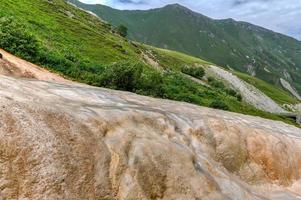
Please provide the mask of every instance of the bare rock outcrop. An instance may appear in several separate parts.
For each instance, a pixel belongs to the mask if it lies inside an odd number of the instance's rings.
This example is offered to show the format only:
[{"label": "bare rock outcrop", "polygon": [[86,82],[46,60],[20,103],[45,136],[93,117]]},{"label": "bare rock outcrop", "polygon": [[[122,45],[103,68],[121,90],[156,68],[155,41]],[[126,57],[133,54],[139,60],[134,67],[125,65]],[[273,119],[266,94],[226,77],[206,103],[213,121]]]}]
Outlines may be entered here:
[{"label": "bare rock outcrop", "polygon": [[239,91],[245,101],[251,105],[252,105],[258,109],[268,112],[273,113],[287,113],[287,111],[282,108],[274,101],[258,89],[252,85],[242,80],[235,75],[219,67],[213,66],[213,65],[207,68],[207,73],[212,74],[225,81],[233,88],[238,91]]},{"label": "bare rock outcrop", "polygon": [[283,87],[288,91],[295,97],[299,100],[301,100],[301,97],[296,89],[286,80],[282,78],[280,78],[280,82]]},{"label": "bare rock outcrop", "polygon": [[152,199],[175,200],[206,199],[210,200],[229,199],[238,200],[301,199],[301,129],[279,122],[196,106],[188,104],[139,96],[131,93],[115,91],[74,84],[63,84],[24,80],[0,76],[0,199],[96,199],[145,200]]}]

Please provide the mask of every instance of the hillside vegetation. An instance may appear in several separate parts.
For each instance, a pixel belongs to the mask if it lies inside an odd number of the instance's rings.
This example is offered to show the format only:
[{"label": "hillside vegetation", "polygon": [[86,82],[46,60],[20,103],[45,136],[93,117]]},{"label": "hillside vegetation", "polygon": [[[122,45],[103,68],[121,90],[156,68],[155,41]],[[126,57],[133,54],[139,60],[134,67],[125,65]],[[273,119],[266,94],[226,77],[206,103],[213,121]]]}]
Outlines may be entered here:
[{"label": "hillside vegetation", "polygon": [[[192,103],[199,105],[259,116],[293,123],[293,120],[260,111],[242,101],[239,95],[223,85],[218,86],[210,85],[202,85],[186,76],[191,76],[199,79],[203,76],[202,69],[208,62],[179,53],[155,48],[134,43],[117,34],[114,27],[75,7],[62,0],[54,0],[50,1],[38,0],[27,1],[19,0],[10,0],[0,3],[0,47],[31,62],[41,65],[52,71],[59,73],[71,79],[92,85],[134,92],[140,94]],[[144,59],[142,54],[152,57],[158,64],[160,69],[157,69]]]},{"label": "hillside vegetation", "polygon": [[143,11],[136,10],[132,11],[126,10],[118,10],[102,5],[92,5],[84,4],[76,0],[69,0],[80,7],[93,12],[110,23],[117,26],[121,24],[128,26],[129,38],[141,42],[160,47],[178,51],[208,60],[226,68],[230,67],[242,72],[246,72],[281,88],[280,76],[288,81],[301,93],[301,42],[287,36],[244,22],[239,22],[232,19],[220,20],[214,20],[198,13],[196,13],[178,4],[171,5],[161,8]]}]

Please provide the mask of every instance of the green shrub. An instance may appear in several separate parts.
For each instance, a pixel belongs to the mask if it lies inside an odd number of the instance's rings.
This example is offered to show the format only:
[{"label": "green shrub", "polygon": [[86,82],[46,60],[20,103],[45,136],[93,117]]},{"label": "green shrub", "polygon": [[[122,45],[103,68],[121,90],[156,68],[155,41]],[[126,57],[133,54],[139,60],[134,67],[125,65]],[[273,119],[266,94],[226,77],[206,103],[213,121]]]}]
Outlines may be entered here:
[{"label": "green shrub", "polygon": [[138,64],[132,64],[127,62],[125,63],[118,63],[111,66],[106,67],[104,73],[102,74],[101,81],[100,85],[114,89],[124,90],[133,92],[137,89],[139,80],[140,79],[142,75],[143,69],[142,65]]},{"label": "green shrub", "polygon": [[124,90],[150,96],[163,97],[162,89],[163,79],[163,74],[150,67],[140,62],[136,63],[128,62],[122,62],[106,67],[100,76],[101,76],[100,81],[100,86],[112,88],[113,89]]},{"label": "green shrub", "polygon": [[219,89],[225,89],[226,88],[223,82],[221,81],[219,81],[212,77],[208,77],[208,83],[212,86]]},{"label": "green shrub", "polygon": [[0,47],[16,55],[28,60],[34,60],[37,56],[40,46],[38,42],[33,35],[32,35],[26,31],[25,27],[20,24],[16,23],[11,17],[1,17],[0,20]]},{"label": "green shrub", "polygon": [[242,101],[242,98],[241,94],[240,94],[234,90],[225,86],[225,85],[222,81],[216,80],[216,79],[212,77],[208,77],[208,81],[209,85],[210,85],[215,88],[222,92],[223,92],[227,95],[234,97],[239,101]]},{"label": "green shrub", "polygon": [[162,73],[147,66],[145,66],[142,74],[138,83],[138,87],[136,90],[137,93],[144,95],[152,96],[157,97],[163,97],[163,89],[162,91],[163,86],[164,78]]},{"label": "green shrub", "polygon": [[127,27],[123,25],[119,25],[116,29],[117,32],[120,36],[125,37],[127,36],[128,32],[128,28]]},{"label": "green shrub", "polygon": [[232,89],[228,88],[224,90],[226,91],[225,92],[229,95],[235,97],[238,101],[242,101],[242,97],[241,94]]},{"label": "green shrub", "polygon": [[181,72],[196,78],[198,79],[202,79],[205,74],[205,72],[203,68],[199,67],[190,67],[186,66],[182,68],[181,71]]},{"label": "green shrub", "polygon": [[228,88],[226,90],[225,88],[225,92],[230,95],[235,97],[237,94],[237,92],[235,90]]},{"label": "green shrub", "polygon": [[214,102],[213,100],[209,106],[212,108],[224,110],[229,110],[229,109],[228,105],[223,102],[224,101],[218,100],[214,100]]},{"label": "green shrub", "polygon": [[205,105],[205,104],[202,99],[204,95],[203,94],[199,85],[189,79],[178,73],[171,73],[165,74],[164,78],[163,87],[162,92],[163,90],[163,98],[165,98],[173,100],[182,101],[192,103],[199,105]]},{"label": "green shrub", "polygon": [[236,97],[238,101],[240,101],[241,103],[242,99],[242,95],[238,93],[237,93]]}]

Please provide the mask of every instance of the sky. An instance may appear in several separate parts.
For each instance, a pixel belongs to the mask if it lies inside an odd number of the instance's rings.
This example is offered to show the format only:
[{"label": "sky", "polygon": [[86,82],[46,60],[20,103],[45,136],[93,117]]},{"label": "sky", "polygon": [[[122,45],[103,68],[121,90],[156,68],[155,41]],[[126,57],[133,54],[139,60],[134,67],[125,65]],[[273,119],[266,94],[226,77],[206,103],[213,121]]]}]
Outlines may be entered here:
[{"label": "sky", "polygon": [[236,20],[249,22],[296,38],[301,41],[301,0],[79,0],[85,3],[109,5],[108,6],[119,9],[147,9],[161,7],[168,4],[178,3],[200,13],[215,19],[219,19],[232,18]]}]

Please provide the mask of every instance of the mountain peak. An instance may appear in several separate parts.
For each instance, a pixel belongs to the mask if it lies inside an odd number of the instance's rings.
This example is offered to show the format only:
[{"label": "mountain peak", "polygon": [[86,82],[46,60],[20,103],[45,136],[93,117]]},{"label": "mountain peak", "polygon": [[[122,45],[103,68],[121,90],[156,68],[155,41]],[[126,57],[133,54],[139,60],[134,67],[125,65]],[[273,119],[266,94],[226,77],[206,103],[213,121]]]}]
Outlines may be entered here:
[{"label": "mountain peak", "polygon": [[172,4],[169,4],[164,7],[165,8],[176,8],[185,9],[188,10],[186,9],[190,10],[188,8],[180,4],[176,3]]}]

